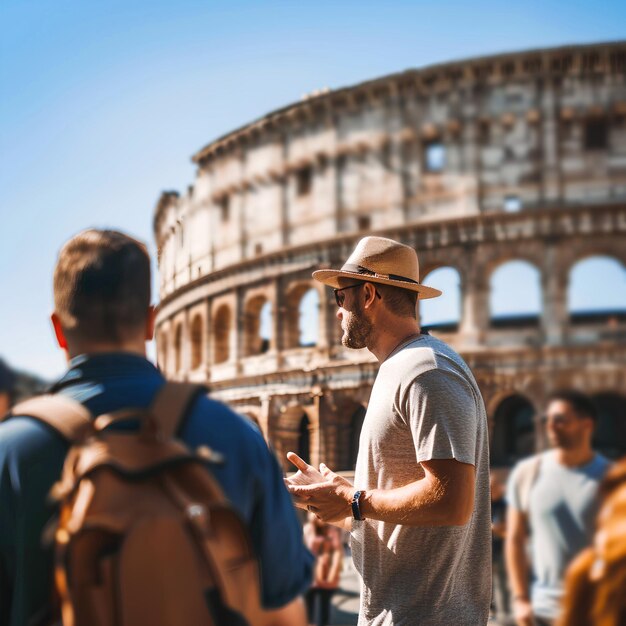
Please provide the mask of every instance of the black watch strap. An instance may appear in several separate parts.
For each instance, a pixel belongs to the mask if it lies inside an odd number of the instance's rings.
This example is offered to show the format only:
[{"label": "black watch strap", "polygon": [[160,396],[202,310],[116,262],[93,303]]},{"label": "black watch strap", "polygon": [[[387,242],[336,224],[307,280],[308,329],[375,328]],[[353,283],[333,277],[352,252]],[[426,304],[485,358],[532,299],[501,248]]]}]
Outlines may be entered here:
[{"label": "black watch strap", "polygon": [[358,521],[362,521],[364,519],[361,513],[359,501],[363,491],[358,490],[354,492],[351,504],[353,518]]}]

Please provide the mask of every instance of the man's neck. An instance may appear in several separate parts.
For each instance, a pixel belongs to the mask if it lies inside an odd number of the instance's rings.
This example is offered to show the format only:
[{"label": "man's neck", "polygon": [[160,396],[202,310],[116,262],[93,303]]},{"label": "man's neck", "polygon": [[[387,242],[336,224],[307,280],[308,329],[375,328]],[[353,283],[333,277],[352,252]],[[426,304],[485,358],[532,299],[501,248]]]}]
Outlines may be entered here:
[{"label": "man's neck", "polygon": [[115,353],[125,353],[134,354],[138,356],[146,357],[145,342],[130,342],[108,343],[81,342],[75,345],[69,346],[66,352],[68,361],[77,356],[84,354],[94,355],[98,354]]},{"label": "man's neck", "polygon": [[379,362],[385,361],[399,346],[420,334],[420,328],[416,320],[412,318],[399,318],[395,317],[376,324],[378,331],[372,337],[371,345],[366,346],[373,353]]},{"label": "man's neck", "polygon": [[595,453],[590,446],[583,446],[579,448],[570,449],[556,448],[555,452],[557,462],[567,467],[579,467],[587,464],[593,460]]}]

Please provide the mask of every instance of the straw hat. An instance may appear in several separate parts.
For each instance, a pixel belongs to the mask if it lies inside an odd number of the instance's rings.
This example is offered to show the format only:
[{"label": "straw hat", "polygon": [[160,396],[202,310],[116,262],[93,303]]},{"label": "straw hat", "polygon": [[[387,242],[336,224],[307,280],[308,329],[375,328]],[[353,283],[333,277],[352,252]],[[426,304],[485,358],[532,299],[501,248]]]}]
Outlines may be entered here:
[{"label": "straw hat", "polygon": [[335,288],[342,288],[337,279],[342,278],[348,278],[370,282],[389,285],[418,292],[418,299],[426,299],[440,296],[442,292],[437,289],[423,285],[419,283],[419,264],[416,252],[413,248],[390,239],[373,236],[369,236],[360,240],[353,252],[340,270],[327,269],[315,271],[312,275],[315,280]]}]

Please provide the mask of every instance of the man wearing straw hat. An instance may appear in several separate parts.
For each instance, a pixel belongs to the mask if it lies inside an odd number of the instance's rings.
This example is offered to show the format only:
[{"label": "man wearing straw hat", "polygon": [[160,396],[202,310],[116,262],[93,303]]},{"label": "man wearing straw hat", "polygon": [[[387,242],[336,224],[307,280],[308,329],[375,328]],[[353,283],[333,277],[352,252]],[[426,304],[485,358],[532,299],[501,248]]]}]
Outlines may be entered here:
[{"label": "man wearing straw hat", "polygon": [[340,270],[318,270],[312,277],[334,289],[344,346],[356,349],[367,347],[380,363],[361,433],[354,486],[321,463],[319,471],[291,452],[287,456],[299,471],[286,482],[297,505],[317,514],[321,519],[350,530],[353,559],[362,579],[359,626],[475,626],[487,623],[491,589],[491,545],[487,424],[483,401],[473,375],[459,355],[441,341],[421,332],[416,317],[416,300],[437,297],[442,292],[419,283],[418,257],[412,248],[386,238],[365,237]]}]

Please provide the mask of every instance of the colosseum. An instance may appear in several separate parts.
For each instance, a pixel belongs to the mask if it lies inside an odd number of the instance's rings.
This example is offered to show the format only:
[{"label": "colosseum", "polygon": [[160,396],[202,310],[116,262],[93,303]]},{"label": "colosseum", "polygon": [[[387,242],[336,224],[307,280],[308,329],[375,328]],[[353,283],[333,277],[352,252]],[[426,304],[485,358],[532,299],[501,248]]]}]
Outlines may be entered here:
[{"label": "colosseum", "polygon": [[[626,302],[605,310],[583,311],[572,308],[571,293],[576,268],[599,257],[616,265],[623,294],[626,255],[626,42],[521,52],[461,61],[391,75],[339,90],[321,90],[213,141],[193,156],[197,178],[184,194],[163,192],[154,211],[154,231],[159,252],[160,304],[157,322],[158,362],[171,378],[206,383],[212,393],[255,420],[281,459],[289,448],[315,463],[322,460],[335,470],[353,469],[361,424],[378,364],[370,352],[344,349],[332,291],[311,280],[313,269],[341,266],[360,237],[373,233],[400,240],[418,250],[423,281],[436,287],[435,272],[453,273],[459,285],[439,299],[455,298],[458,315],[426,325],[430,331],[455,347],[473,369],[483,394],[490,422],[492,463],[504,469],[521,456],[546,445],[540,419],[547,395],[557,388],[583,388],[595,398],[601,415],[596,444],[611,456],[626,453]],[[536,282],[518,284],[521,290],[536,290],[537,311],[499,316],[492,299],[497,273],[513,262],[523,267]],[[583,286],[595,298],[593,278]],[[423,317],[429,301],[418,302]]]}]

